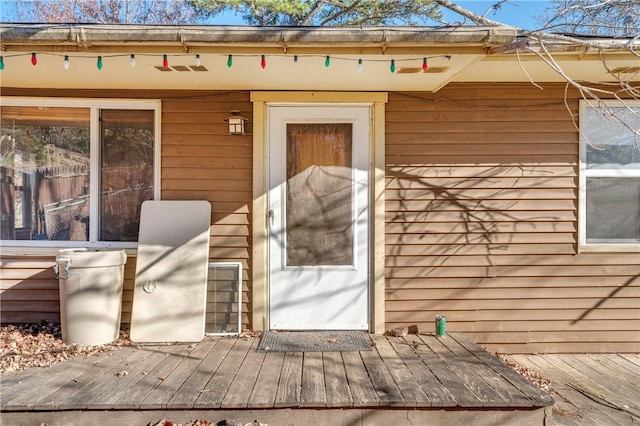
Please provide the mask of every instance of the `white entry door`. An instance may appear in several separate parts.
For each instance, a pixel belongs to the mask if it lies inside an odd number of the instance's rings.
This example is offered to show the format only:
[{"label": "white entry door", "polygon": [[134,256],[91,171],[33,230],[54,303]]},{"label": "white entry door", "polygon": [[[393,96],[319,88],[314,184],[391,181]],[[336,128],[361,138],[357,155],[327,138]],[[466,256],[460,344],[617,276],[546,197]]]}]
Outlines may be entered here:
[{"label": "white entry door", "polygon": [[268,106],[269,204],[269,302],[270,328],[284,330],[367,330],[369,326],[369,214],[370,112],[369,106],[295,106]]}]

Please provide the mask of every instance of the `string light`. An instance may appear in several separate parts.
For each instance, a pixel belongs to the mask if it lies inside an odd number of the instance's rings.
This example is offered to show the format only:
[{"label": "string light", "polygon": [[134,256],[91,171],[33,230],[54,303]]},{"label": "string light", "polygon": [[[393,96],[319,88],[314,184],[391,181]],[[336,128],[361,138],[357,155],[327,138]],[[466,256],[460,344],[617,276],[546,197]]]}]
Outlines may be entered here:
[{"label": "string light", "polygon": [[[366,59],[340,56],[334,59],[338,61],[357,61],[357,70],[360,74],[363,70],[365,62],[384,62],[388,61],[390,73],[396,73],[398,69],[395,59],[370,58]],[[418,58],[402,58],[397,60],[400,62],[410,62],[422,60],[421,69],[423,73],[427,73],[431,65],[427,62],[433,58],[440,58],[444,60],[452,60],[452,55],[435,55]],[[129,56],[131,68],[136,66],[136,54],[114,54],[116,55],[97,56],[96,68],[101,71],[103,67],[103,58],[113,58]],[[69,69],[71,55],[63,55],[45,52],[40,54],[63,58],[63,66],[65,70]],[[265,54],[240,54],[240,57],[260,57],[260,65],[262,69],[266,69],[267,63]],[[25,52],[20,54],[6,55],[0,56],[0,71],[5,68],[5,58],[27,56],[30,54]],[[169,65],[168,54],[162,54],[162,65],[164,69],[168,69]],[[293,58],[293,64],[298,69],[301,61],[300,55],[291,55]],[[324,67],[331,67],[331,55],[324,55]],[[31,62],[34,67],[38,62],[38,54],[35,52],[31,53]],[[233,54],[227,54],[227,68],[233,67]],[[201,54],[195,54],[195,63],[196,67],[201,67]],[[79,55],[75,60],[91,59]],[[306,57],[323,57],[318,55],[303,55]],[[193,56],[186,54],[181,55],[179,54],[175,56]],[[285,54],[275,56],[290,56]],[[160,56],[151,54],[146,56]]]}]

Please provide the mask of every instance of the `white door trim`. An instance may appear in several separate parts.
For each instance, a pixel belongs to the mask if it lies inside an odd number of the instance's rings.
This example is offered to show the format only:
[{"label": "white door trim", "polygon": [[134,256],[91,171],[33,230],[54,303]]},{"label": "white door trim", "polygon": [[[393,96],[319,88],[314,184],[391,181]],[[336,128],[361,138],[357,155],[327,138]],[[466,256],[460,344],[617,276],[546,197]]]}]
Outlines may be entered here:
[{"label": "white door trim", "polygon": [[276,103],[294,104],[302,102],[309,103],[341,103],[353,105],[369,105],[371,109],[372,146],[370,148],[370,183],[371,187],[370,214],[370,296],[370,331],[379,334],[385,332],[384,305],[385,288],[384,277],[384,262],[385,244],[384,240],[385,210],[384,186],[385,182],[385,104],[387,100],[387,93],[363,92],[251,92],[251,99],[253,106],[253,174],[254,178],[253,195],[252,270],[252,303],[251,326],[257,330],[268,329],[268,236],[267,227],[268,197],[267,174],[268,160],[267,139],[268,135],[267,106]]}]

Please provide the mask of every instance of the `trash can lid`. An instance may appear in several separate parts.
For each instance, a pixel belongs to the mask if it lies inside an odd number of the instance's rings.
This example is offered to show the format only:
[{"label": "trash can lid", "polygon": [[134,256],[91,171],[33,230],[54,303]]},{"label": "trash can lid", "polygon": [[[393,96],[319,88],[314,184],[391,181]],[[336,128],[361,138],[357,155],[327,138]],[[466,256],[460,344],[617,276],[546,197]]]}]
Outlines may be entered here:
[{"label": "trash can lid", "polygon": [[120,266],[125,264],[127,259],[126,252],[125,250],[106,250],[98,249],[76,248],[68,249],[59,250],[56,259],[56,263],[64,262],[70,259],[71,268],[92,268],[99,267]]}]

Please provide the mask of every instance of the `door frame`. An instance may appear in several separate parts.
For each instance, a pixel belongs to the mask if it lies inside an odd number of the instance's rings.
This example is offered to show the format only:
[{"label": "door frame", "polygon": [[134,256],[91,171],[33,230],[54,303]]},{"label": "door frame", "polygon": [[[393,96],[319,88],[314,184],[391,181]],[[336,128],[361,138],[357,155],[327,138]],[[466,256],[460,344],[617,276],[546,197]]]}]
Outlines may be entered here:
[{"label": "door frame", "polygon": [[384,236],[385,214],[384,188],[385,184],[385,107],[388,97],[386,92],[251,92],[250,98],[253,105],[253,162],[252,251],[251,255],[252,263],[252,327],[257,330],[268,330],[269,296],[268,233],[268,144],[269,127],[267,109],[271,104],[338,104],[367,106],[371,109],[370,168],[370,201],[369,208],[370,220],[369,239],[370,261],[369,272],[370,276],[369,331],[378,334],[385,332],[385,287],[384,266],[385,244]]}]

